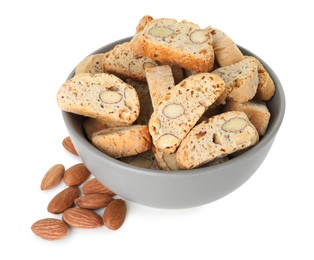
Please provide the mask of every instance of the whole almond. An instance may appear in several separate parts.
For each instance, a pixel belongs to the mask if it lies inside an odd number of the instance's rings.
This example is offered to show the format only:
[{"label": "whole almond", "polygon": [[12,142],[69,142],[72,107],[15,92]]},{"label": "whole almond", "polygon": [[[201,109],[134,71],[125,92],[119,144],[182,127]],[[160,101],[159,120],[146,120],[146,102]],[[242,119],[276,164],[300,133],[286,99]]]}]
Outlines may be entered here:
[{"label": "whole almond", "polygon": [[64,138],[62,142],[63,147],[69,152],[73,154],[74,155],[78,156],[78,154],[74,146],[70,137],[69,136],[65,138]]},{"label": "whole almond", "polygon": [[46,240],[56,240],[61,239],[67,235],[68,231],[68,226],[61,220],[53,218],[46,218],[38,221],[34,223],[31,227],[32,231],[38,236]]},{"label": "whole almond", "polygon": [[81,184],[87,180],[91,173],[90,172],[83,163],[79,163],[75,165],[74,165],[65,171],[64,175],[63,176],[64,183],[69,186],[76,186]]},{"label": "whole almond", "polygon": [[61,182],[65,169],[63,165],[61,164],[56,164],[50,168],[44,176],[41,183],[41,190],[46,190],[50,189],[54,187]]},{"label": "whole almond", "polygon": [[65,221],[70,227],[89,228],[96,228],[102,226],[103,224],[102,218],[93,211],[88,209],[74,208],[70,208],[65,211],[62,216],[63,221]]},{"label": "whole almond", "polygon": [[107,194],[113,196],[116,194],[114,193],[102,184],[95,178],[94,178],[84,183],[84,185],[82,187],[82,191],[85,195],[90,194]]},{"label": "whole almond", "polygon": [[126,213],[126,204],[124,200],[120,199],[115,199],[110,202],[106,208],[103,215],[103,221],[105,226],[112,230],[116,230],[121,227],[125,219]]},{"label": "whole almond", "polygon": [[58,214],[61,213],[72,206],[74,204],[74,200],[80,195],[80,191],[78,188],[74,187],[69,187],[63,190],[54,197],[50,202],[47,209],[50,213]]},{"label": "whole almond", "polygon": [[113,197],[107,194],[90,194],[88,195],[82,196],[76,199],[75,199],[74,203],[79,207],[81,208],[92,209],[97,209],[105,207],[109,204],[109,202],[113,200]]}]

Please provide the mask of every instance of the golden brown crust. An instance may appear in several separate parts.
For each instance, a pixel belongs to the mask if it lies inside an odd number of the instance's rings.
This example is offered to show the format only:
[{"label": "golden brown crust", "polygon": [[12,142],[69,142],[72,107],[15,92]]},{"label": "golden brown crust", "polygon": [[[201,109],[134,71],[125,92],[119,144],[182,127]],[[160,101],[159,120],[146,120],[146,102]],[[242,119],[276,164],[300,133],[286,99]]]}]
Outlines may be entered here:
[{"label": "golden brown crust", "polygon": [[[131,124],[136,120],[139,114],[139,102],[137,94],[134,88],[113,75],[105,73],[97,74],[92,75],[92,74],[83,73],[75,76],[64,83],[60,88],[57,94],[57,101],[60,108],[65,111],[94,118],[109,126],[118,126]],[[118,97],[120,98],[114,102],[108,102],[108,98],[110,99],[111,94],[115,95],[116,99]]]},{"label": "golden brown crust", "polygon": [[245,113],[248,117],[251,122],[255,127],[257,130],[259,134],[259,136],[263,136],[265,134],[270,118],[270,113],[265,103],[266,102],[258,101],[249,101],[245,103],[241,103],[230,100],[229,100],[226,105],[225,107],[225,111],[241,111]]},{"label": "golden brown crust", "polygon": [[154,60],[148,58],[137,54],[131,50],[129,41],[121,44],[116,45],[113,49],[109,51],[104,54],[105,57],[102,62],[103,70],[107,72],[112,73],[119,76],[119,77],[130,78],[137,80],[144,81],[145,79],[145,70],[144,72],[145,63],[149,63],[156,64]]},{"label": "golden brown crust", "polygon": [[230,111],[232,112],[227,112],[214,116],[194,127],[180,145],[177,151],[176,159],[178,167],[181,169],[190,169],[198,167],[216,159],[223,157],[239,150],[242,150],[255,144],[259,141],[258,133],[255,128],[250,122],[245,113],[238,111]]},{"label": "golden brown crust", "polygon": [[149,130],[156,148],[166,153],[170,154],[174,152],[182,140],[196,123],[205,111],[219,96],[225,89],[223,80],[219,77],[210,73],[200,73],[184,80],[180,83],[172,88],[160,101],[149,122]]},{"label": "golden brown crust", "polygon": [[117,158],[135,155],[147,151],[151,146],[151,139],[146,125],[133,125],[126,127],[108,128],[97,132],[93,134],[92,139],[92,143],[99,149],[108,155],[112,157]]},{"label": "golden brown crust", "polygon": [[[200,30],[199,26],[193,23],[185,22],[180,23],[173,19],[165,19],[157,19],[150,22],[146,25],[144,29],[137,34],[135,36],[131,41],[131,47],[133,51],[140,55],[145,56],[163,63],[169,62],[184,68],[199,72],[206,72],[210,71],[214,63],[214,53],[212,45],[211,46],[212,41],[208,31],[208,39],[203,43],[195,43],[190,40],[190,35],[195,31]],[[173,31],[174,33],[165,37],[155,37],[150,34],[150,30],[155,27],[163,27]]]},{"label": "golden brown crust", "polygon": [[105,57],[103,53],[101,53],[97,54],[91,55],[82,60],[76,67],[75,70],[75,75],[83,73],[92,73],[90,74],[102,73],[104,72],[102,67],[102,63]]},{"label": "golden brown crust", "polygon": [[[234,64],[216,69],[212,73],[217,75],[221,77],[225,81],[226,85],[226,93],[221,96],[223,97],[227,96],[228,99],[232,99],[238,102],[245,102],[252,99],[255,95],[257,90],[258,84],[258,60],[251,58],[247,58]],[[223,100],[221,100],[219,104],[223,104]]]},{"label": "golden brown crust", "polygon": [[152,16],[146,15],[144,16],[143,16],[139,22],[139,23],[136,28],[136,33],[138,33],[143,30],[148,23],[153,20],[154,20]]},{"label": "golden brown crust", "polygon": [[217,29],[215,29],[210,27],[207,29],[209,29],[213,39],[213,45],[215,56],[215,57],[220,65],[221,66],[228,66],[232,64],[237,63],[244,59],[243,55],[237,46],[232,40],[232,39],[223,32]]}]

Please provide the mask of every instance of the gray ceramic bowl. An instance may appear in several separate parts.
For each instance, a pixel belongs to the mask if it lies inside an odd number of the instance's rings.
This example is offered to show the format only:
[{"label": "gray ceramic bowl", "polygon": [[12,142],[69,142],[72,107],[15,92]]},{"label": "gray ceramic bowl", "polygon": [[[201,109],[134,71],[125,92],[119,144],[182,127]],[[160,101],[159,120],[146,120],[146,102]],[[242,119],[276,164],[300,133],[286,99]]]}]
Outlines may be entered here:
[{"label": "gray ceramic bowl", "polygon": [[[258,57],[275,82],[276,88],[276,92],[274,96],[268,103],[268,107],[271,113],[271,117],[267,132],[259,143],[241,155],[221,164],[213,166],[191,170],[167,172],[140,168],[123,163],[106,155],[94,147],[86,138],[82,127],[83,117],[66,112],[62,112],[64,120],[70,136],[82,160],[97,179],[114,192],[127,200],[148,206],[160,208],[188,208],[206,204],[221,198],[232,192],[246,182],[259,167],[267,155],[273,143],[284,116],[285,110],[285,99],[283,90],[280,82],[276,75],[269,66]],[[113,48],[117,44],[125,41],[129,41],[130,37],[111,43],[94,52],[95,53],[105,52]],[[246,55],[257,56],[244,48],[240,47],[241,51]],[[69,77],[74,76],[72,71]]]}]

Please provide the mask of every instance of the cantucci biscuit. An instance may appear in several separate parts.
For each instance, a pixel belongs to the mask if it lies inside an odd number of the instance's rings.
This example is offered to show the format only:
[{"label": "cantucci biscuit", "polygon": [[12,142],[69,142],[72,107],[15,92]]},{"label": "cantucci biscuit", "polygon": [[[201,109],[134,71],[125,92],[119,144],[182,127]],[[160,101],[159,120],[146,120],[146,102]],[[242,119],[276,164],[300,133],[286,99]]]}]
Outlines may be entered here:
[{"label": "cantucci biscuit", "polygon": [[94,118],[109,126],[119,126],[133,123],[137,118],[139,114],[139,102],[137,94],[134,88],[115,76],[106,73],[96,74],[85,74],[79,74],[68,80],[61,86],[57,94],[57,101],[60,108],[65,111]]},{"label": "cantucci biscuit", "polygon": [[131,50],[129,41],[121,44],[116,45],[113,49],[108,52],[104,54],[105,57],[102,62],[103,70],[107,72],[115,74],[121,77],[131,78],[137,80],[145,80],[145,70],[144,70],[146,66],[155,66],[157,65],[155,61],[151,59],[137,54]]},{"label": "cantucci biscuit", "polygon": [[174,19],[163,18],[152,20],[147,23],[145,27],[136,34],[130,42],[132,50],[140,56],[145,56],[163,63],[168,62],[172,63],[184,68],[199,72],[207,72],[212,69],[214,62],[214,53],[212,45],[212,39],[208,30],[202,30],[198,25],[186,21],[178,22]]},{"label": "cantucci biscuit", "polygon": [[172,88],[160,101],[149,122],[149,130],[156,148],[166,153],[173,153],[183,139],[193,127],[206,110],[220,95],[225,90],[224,85],[224,81],[219,77],[210,73],[200,73],[184,80],[180,83]]},{"label": "cantucci biscuit", "polygon": [[[170,89],[174,87],[175,83],[172,70],[169,65],[162,65],[164,66],[159,66],[146,69],[146,76],[154,109],[157,109],[159,103],[162,99],[170,90]],[[175,159],[176,157],[175,152],[170,154],[165,153],[153,146],[152,147],[152,151],[155,156],[158,167],[163,170],[178,170]]]},{"label": "cantucci biscuit", "polygon": [[232,39],[223,32],[217,29],[212,28],[208,26],[208,30],[210,30],[210,33],[213,39],[213,46],[216,60],[217,60],[220,66],[228,66],[232,64],[237,63],[243,60],[244,58],[243,54],[242,53],[237,46],[232,40]]},{"label": "cantucci biscuit", "polygon": [[171,67],[167,65],[162,65],[164,66],[159,66],[148,68],[145,69],[146,74],[146,78],[148,85],[151,98],[154,110],[157,108],[159,103],[163,96],[164,96],[173,88],[175,84],[174,79],[172,72]]},{"label": "cantucci biscuit", "polygon": [[271,99],[275,92],[275,85],[272,79],[269,74],[259,60],[253,57],[250,57],[257,60],[258,64],[258,77],[259,81],[257,91],[255,97],[254,95],[254,99],[262,100],[266,101]]},{"label": "cantucci biscuit", "polygon": [[270,118],[270,113],[264,101],[253,101],[253,100],[243,103],[236,102],[231,100],[230,100],[226,103],[225,110],[226,111],[241,111],[245,113],[248,117],[251,123],[254,125],[258,132],[261,137],[265,134]]},{"label": "cantucci biscuit", "polygon": [[180,169],[192,169],[229,154],[249,147],[257,143],[259,139],[258,132],[248,118],[245,113],[238,111],[230,111],[232,112],[227,112],[214,116],[194,127],[184,140],[181,143],[177,151],[176,158],[177,164]]},{"label": "cantucci biscuit", "polygon": [[148,131],[148,127],[144,125],[132,125],[130,126],[122,127],[108,128],[95,132],[92,136],[92,142],[94,146],[108,155],[112,157],[117,158],[135,155],[147,151],[151,146],[151,139]]},{"label": "cantucci biscuit", "polygon": [[75,75],[83,73],[89,73],[94,74],[101,73],[105,72],[103,70],[102,64],[104,59],[105,58],[104,53],[101,53],[97,54],[91,55],[87,57],[78,64],[75,69]]},{"label": "cantucci biscuit", "polygon": [[[221,77],[225,81],[226,85],[226,95],[230,99],[232,99],[238,102],[245,102],[251,99],[255,96],[257,90],[258,84],[258,60],[251,58],[247,58],[237,63],[233,64],[229,66],[221,67],[211,72]],[[220,103],[223,103],[222,99]]]}]

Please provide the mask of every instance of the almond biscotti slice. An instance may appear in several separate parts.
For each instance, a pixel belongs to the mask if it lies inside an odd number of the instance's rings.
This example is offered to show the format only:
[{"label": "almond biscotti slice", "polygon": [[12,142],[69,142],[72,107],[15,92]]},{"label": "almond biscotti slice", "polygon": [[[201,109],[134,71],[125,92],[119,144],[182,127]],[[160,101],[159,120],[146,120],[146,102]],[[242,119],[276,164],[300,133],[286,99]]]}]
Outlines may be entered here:
[{"label": "almond biscotti slice", "polygon": [[65,111],[98,119],[100,121],[109,126],[118,126],[131,124],[136,120],[139,114],[139,102],[137,94],[134,88],[127,84],[117,77],[106,73],[96,74],[85,74],[79,74],[68,80],[61,86],[57,94],[57,101],[60,108]]},{"label": "almond biscotti slice", "polygon": [[225,110],[226,111],[241,111],[245,113],[248,117],[250,121],[255,127],[257,130],[259,134],[259,136],[263,136],[265,134],[270,118],[271,115],[264,101],[256,101],[252,100],[244,103],[235,102],[235,101],[230,100],[226,103]]},{"label": "almond biscotti slice", "polygon": [[145,27],[138,33],[134,36],[130,43],[132,50],[141,56],[145,56],[163,63],[168,62],[172,63],[184,68],[199,72],[206,72],[210,71],[214,63],[214,53],[212,45],[212,39],[208,30],[202,30],[198,25],[186,21],[178,22],[174,19],[163,18],[153,20],[147,23]]},{"label": "almond biscotti slice", "polygon": [[224,81],[219,77],[210,73],[200,73],[184,80],[180,83],[172,88],[160,101],[149,122],[149,130],[156,148],[166,153],[173,153],[190,130],[196,123],[205,111],[219,96],[224,90]]},{"label": "almond biscotti slice", "polygon": [[105,58],[104,53],[101,53],[97,54],[91,55],[82,60],[76,67],[75,70],[75,75],[83,73],[89,73],[94,74],[101,73],[105,72],[103,70],[102,64],[104,59]]},{"label": "almond biscotti slice", "polygon": [[184,140],[181,143],[177,151],[176,159],[178,167],[181,169],[192,169],[207,163],[213,160],[243,149],[247,148],[257,143],[259,139],[258,133],[257,131],[244,112],[238,111],[232,111],[220,114],[210,118],[209,119],[194,127]]},{"label": "almond biscotti slice", "polygon": [[[148,84],[154,108],[156,110],[160,102],[165,95],[174,87],[175,83],[174,78],[172,72],[172,68],[168,65],[162,65],[164,66],[159,66],[146,69],[146,77]],[[165,153],[153,146],[152,149],[153,153],[155,156],[158,167],[163,170],[177,170],[175,157],[175,153],[169,154]]]},{"label": "almond biscotti slice", "polygon": [[145,69],[146,74],[146,78],[148,85],[151,98],[154,110],[156,110],[161,99],[173,88],[175,84],[174,79],[172,72],[171,67],[167,65],[162,65],[164,66],[159,66],[148,68]]},{"label": "almond biscotti slice", "polygon": [[[221,67],[211,72],[221,77],[225,81],[226,85],[226,95],[230,99],[232,99],[238,102],[245,102],[251,99],[255,96],[257,90],[258,84],[258,61],[254,58],[247,58],[237,63],[233,64],[229,66]],[[223,101],[220,102],[223,103]]]},{"label": "almond biscotti slice", "polygon": [[117,127],[104,129],[96,132],[92,135],[92,144],[100,150],[113,158],[117,158],[135,155],[147,151],[151,146],[151,139],[146,125],[130,125],[132,126],[121,127]]},{"label": "almond biscotti slice", "polygon": [[217,29],[216,29],[209,27],[206,29],[210,30],[210,33],[213,39],[213,46],[216,60],[217,60],[221,67],[222,66],[228,66],[232,64],[237,63],[243,60],[244,58],[243,54],[242,53],[237,46],[232,40],[232,39],[223,32]]},{"label": "almond biscotti slice", "polygon": [[104,71],[115,74],[119,76],[130,78],[137,80],[145,80],[145,73],[144,69],[146,65],[150,66],[151,65],[157,65],[155,61],[151,59],[137,54],[131,50],[129,41],[121,44],[116,45],[113,49],[109,51],[104,54],[105,58],[102,63],[103,69]]},{"label": "almond biscotti slice", "polygon": [[258,77],[259,81],[257,91],[255,97],[254,95],[254,99],[267,101],[271,99],[275,92],[275,85],[272,79],[269,74],[259,60],[254,57],[245,57],[247,58],[251,58],[256,59],[256,60],[258,63]]}]

